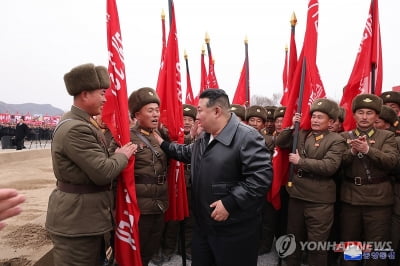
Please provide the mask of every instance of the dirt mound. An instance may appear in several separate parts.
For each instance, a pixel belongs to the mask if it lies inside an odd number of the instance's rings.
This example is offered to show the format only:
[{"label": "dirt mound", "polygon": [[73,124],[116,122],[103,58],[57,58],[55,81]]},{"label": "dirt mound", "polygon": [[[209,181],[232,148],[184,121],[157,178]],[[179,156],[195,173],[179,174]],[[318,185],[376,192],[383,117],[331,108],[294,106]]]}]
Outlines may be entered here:
[{"label": "dirt mound", "polygon": [[46,245],[51,244],[51,240],[48,233],[42,225],[28,223],[20,227],[16,230],[5,235],[4,241],[12,247],[17,249],[20,248],[37,248]]}]

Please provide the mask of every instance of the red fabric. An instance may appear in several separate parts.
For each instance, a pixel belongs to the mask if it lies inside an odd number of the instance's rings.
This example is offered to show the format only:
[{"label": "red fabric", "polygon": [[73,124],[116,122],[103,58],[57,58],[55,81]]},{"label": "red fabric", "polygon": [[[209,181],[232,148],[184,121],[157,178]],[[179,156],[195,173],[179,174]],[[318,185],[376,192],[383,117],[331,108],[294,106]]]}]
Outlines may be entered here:
[{"label": "red fabric", "polygon": [[185,102],[186,104],[195,105],[195,101],[194,97],[191,83],[189,67],[187,58],[185,61],[186,63],[186,77],[187,83],[186,95]]},{"label": "red fabric", "polygon": [[208,77],[206,68],[205,63],[204,57],[204,53],[202,53],[201,56],[201,71],[200,84],[200,88],[199,92],[194,101],[196,107],[198,105],[199,97],[203,91],[209,88],[208,83]]},{"label": "red fabric", "polygon": [[[344,121],[343,126],[345,130],[349,130],[355,127],[356,124],[352,115],[352,101],[357,95],[365,93],[373,93],[379,96],[382,91],[382,57],[381,42],[379,21],[378,0],[372,0],[367,21],[362,38],[353,69],[347,84],[343,90],[343,95],[340,104],[346,111],[345,121]],[[372,84],[371,78],[373,65],[375,65],[375,84]],[[374,92],[372,92],[372,88],[374,88]]]},{"label": "red fabric", "polygon": [[288,104],[289,90],[288,88],[291,81],[294,75],[295,69],[296,71],[297,61],[297,51],[295,39],[295,26],[291,26],[291,38],[290,43],[288,64],[287,71],[287,81],[284,88],[285,88],[284,93],[281,100],[281,105],[283,106],[287,106]]},{"label": "red fabric", "polygon": [[214,66],[214,62],[211,51],[210,45],[211,44],[207,43],[208,52],[209,62],[209,66],[208,70],[209,70],[207,78],[209,88],[219,89],[219,87],[215,72]]},{"label": "red fabric", "polygon": [[[106,95],[107,101],[103,109],[103,119],[112,132],[114,138],[119,144],[124,145],[130,141],[129,123],[128,114],[128,101],[122,41],[117,8],[115,0],[107,0],[107,34],[109,58],[109,63],[108,70],[111,81],[111,87],[107,90]],[[118,181],[116,201],[116,220],[115,243],[115,257],[119,265],[142,265],[140,253],[138,223],[140,215],[140,211],[137,204],[134,176],[134,157],[131,157],[127,166],[122,172]]]},{"label": "red fabric", "polygon": [[[175,16],[173,3],[171,3],[171,13],[172,17],[165,55],[165,60],[162,66],[158,80],[157,89],[160,99],[160,111],[161,115],[160,119],[160,123],[165,126],[168,130],[171,141],[182,143],[184,142],[183,121],[181,81],[181,77],[179,65],[179,52],[177,36]],[[171,159],[169,163],[168,173],[169,207],[166,212],[165,220],[182,220],[189,215],[183,164],[177,161]]]},{"label": "red fabric", "polygon": [[[301,107],[302,119],[300,124],[300,128],[305,129],[310,129],[310,114],[309,112],[312,102],[316,99],[325,97],[325,93],[322,82],[321,82],[316,64],[317,43],[318,7],[318,0],[310,0],[308,6],[307,25],[302,50],[292,79],[289,86],[289,99],[282,126],[284,128],[289,127],[292,123],[293,114],[297,111],[297,102],[301,95],[300,95],[301,78],[303,61],[305,60],[305,68],[304,89],[302,97],[302,103]],[[285,185],[287,181],[287,171],[289,167],[288,156],[288,152],[278,152],[273,160],[274,174],[271,188],[267,197],[274,207],[276,208],[280,206],[280,193],[279,195],[280,186]],[[281,156],[285,158],[280,158]]]},{"label": "red fabric", "polygon": [[237,104],[245,106],[247,106],[249,105],[249,101],[247,98],[247,87],[246,83],[247,75],[247,58],[246,58],[244,63],[242,69],[238,84],[232,101],[232,104]]},{"label": "red fabric", "polygon": [[288,77],[288,52],[286,49],[285,54],[285,58],[283,70],[282,76],[283,86],[283,94],[280,102],[284,107],[286,104],[285,97],[288,91],[287,89]]}]

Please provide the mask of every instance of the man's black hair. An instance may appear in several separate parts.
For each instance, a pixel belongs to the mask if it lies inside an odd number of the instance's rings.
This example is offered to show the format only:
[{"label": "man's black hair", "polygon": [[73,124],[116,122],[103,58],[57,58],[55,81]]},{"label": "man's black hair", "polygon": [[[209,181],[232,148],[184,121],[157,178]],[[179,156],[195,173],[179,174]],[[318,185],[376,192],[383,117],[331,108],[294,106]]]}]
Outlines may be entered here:
[{"label": "man's black hair", "polygon": [[228,96],[224,90],[220,89],[207,89],[201,93],[199,97],[200,99],[203,98],[208,98],[209,100],[207,104],[207,107],[211,107],[216,105],[217,104],[221,106],[221,107],[225,109],[229,109],[230,107],[229,97]]}]

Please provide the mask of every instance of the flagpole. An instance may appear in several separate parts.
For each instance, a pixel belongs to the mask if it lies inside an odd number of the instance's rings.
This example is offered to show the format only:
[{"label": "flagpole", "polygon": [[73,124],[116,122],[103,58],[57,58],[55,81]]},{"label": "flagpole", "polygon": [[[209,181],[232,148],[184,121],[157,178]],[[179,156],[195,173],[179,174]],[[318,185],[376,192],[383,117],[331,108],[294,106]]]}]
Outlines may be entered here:
[{"label": "flagpole", "polygon": [[210,43],[210,38],[208,33],[206,32],[205,36],[205,40],[207,47],[208,57],[211,58],[212,58],[211,48]]},{"label": "flagpole", "polygon": [[[302,64],[302,68],[300,85],[299,96],[297,106],[297,113],[301,113],[302,108],[303,96],[305,82],[306,64],[306,57],[304,57]],[[290,152],[295,153],[296,153],[298,140],[299,130],[300,124],[297,120],[294,125],[293,142],[292,151]],[[289,170],[289,174],[288,187],[292,187],[292,182],[294,171],[294,166],[291,162]]]},{"label": "flagpole", "polygon": [[250,105],[250,99],[249,82],[249,66],[248,49],[248,39],[246,35],[244,42],[245,46],[245,50],[246,68],[245,78],[246,90],[246,106],[249,107]]},{"label": "flagpole", "polygon": [[376,63],[372,63],[371,66],[371,94],[375,94],[375,77]]},{"label": "flagpole", "polygon": [[169,14],[169,24],[171,27],[172,21],[172,10],[173,0],[168,0]]}]

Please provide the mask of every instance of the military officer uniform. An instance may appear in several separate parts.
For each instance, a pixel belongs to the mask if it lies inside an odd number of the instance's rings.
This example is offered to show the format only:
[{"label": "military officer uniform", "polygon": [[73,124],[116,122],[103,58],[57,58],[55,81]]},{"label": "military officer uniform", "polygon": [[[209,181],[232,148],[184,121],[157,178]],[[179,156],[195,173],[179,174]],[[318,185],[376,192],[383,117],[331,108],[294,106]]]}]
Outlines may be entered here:
[{"label": "military officer uniform", "polygon": [[[57,186],[50,195],[45,226],[49,232],[54,244],[53,255],[54,265],[95,265],[99,264],[101,244],[106,233],[110,232],[113,228],[112,208],[114,204],[114,200],[112,188],[113,181],[126,166],[128,162],[127,156],[121,153],[116,153],[110,156],[107,150],[104,137],[96,122],[89,113],[73,104],[70,111],[63,116],[54,133],[51,150],[54,174],[57,180]],[[107,89],[110,85],[108,73],[105,67],[86,64],[74,68],[64,76],[65,84],[70,95],[79,97],[82,91],[92,91],[100,89]]]},{"label": "military officer uniform", "polygon": [[[342,204],[341,211],[341,241],[390,241],[390,230],[393,200],[393,188],[391,182],[389,173],[398,163],[399,152],[398,151],[394,133],[386,130],[377,129],[372,127],[365,131],[362,131],[357,124],[357,128],[347,132],[343,132],[342,136],[347,140],[348,146],[343,155],[344,180],[341,186],[341,200]],[[379,114],[381,110],[382,101],[379,97],[369,94],[361,94],[354,99],[352,105],[352,110],[354,114],[358,109],[365,109],[372,110]],[[369,149],[366,153],[361,153],[353,154],[351,147],[351,141],[360,136],[365,136]],[[364,265],[387,265],[386,260],[366,260]],[[342,265],[356,265],[356,263],[349,261],[344,261]]]},{"label": "military officer uniform", "polygon": [[[294,166],[295,172],[293,177],[291,186],[287,186],[287,190],[289,194],[289,202],[287,234],[294,234],[296,241],[327,241],[333,221],[334,209],[334,203],[336,200],[336,186],[333,176],[339,168],[342,158],[342,154],[345,149],[345,143],[343,138],[338,134],[330,131],[326,128],[318,131],[310,130],[299,130],[297,149],[300,157],[297,165]],[[335,102],[327,99],[317,99],[313,103],[309,112],[312,114],[317,111],[327,114],[332,123],[337,119],[339,108]],[[309,265],[327,265],[327,252],[323,250],[307,250],[308,254],[308,261]],[[282,148],[291,149],[293,144],[293,129],[285,129],[279,135],[276,141],[276,145]],[[297,245],[296,251],[286,259],[287,265],[300,265],[301,261],[301,254],[300,245]]]},{"label": "military officer uniform", "polygon": [[[159,250],[160,246],[161,238],[164,227],[164,214],[168,207],[168,187],[166,178],[167,164],[167,157],[160,147],[152,132],[157,128],[145,128],[138,119],[136,124],[131,130],[130,136],[132,142],[138,145],[135,161],[134,170],[134,175],[136,187],[137,202],[141,213],[139,223],[139,232],[142,261],[143,265],[148,265],[153,255]],[[133,116],[142,109],[145,105],[152,103],[160,104],[159,97],[153,89],[145,87],[134,91],[129,97],[128,104],[131,115]]]},{"label": "military officer uniform", "polygon": [[245,121],[246,119],[246,108],[244,106],[236,104],[231,104],[230,112],[231,110],[231,112],[236,114],[236,115],[240,120],[241,121]]}]

